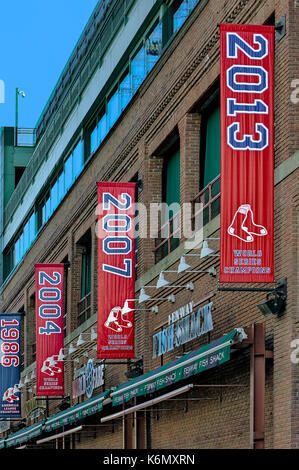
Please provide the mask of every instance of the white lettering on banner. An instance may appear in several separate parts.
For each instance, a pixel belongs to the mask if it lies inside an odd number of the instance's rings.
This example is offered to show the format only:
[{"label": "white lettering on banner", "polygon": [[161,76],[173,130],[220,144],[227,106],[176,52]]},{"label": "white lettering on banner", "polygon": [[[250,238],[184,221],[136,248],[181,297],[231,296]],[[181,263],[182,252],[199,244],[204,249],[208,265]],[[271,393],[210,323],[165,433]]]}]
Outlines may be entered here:
[{"label": "white lettering on banner", "polygon": [[[269,88],[268,72],[258,63],[268,55],[268,42],[267,38],[260,34],[254,34],[254,48],[247,41],[243,39],[235,32],[231,32],[227,34],[227,58],[233,58],[237,59],[239,51],[245,53],[249,58],[257,61],[253,65],[235,64],[227,70],[226,79],[226,84],[229,89],[238,94],[239,100],[242,93],[249,94],[255,93],[262,94]],[[262,122],[255,122],[255,134],[246,133],[248,129],[241,130],[240,122],[236,119],[227,129],[227,144],[234,150],[240,150],[259,151],[263,150],[269,146],[269,130]],[[235,98],[227,98],[227,115],[239,117],[238,114],[268,114],[269,109],[266,103],[261,99],[255,99],[253,103],[248,103],[246,99],[242,102],[237,103]],[[244,138],[238,138],[242,132]],[[243,81],[239,80],[241,75]]]},{"label": "white lettering on banner", "polygon": [[209,364],[212,365],[216,362],[217,363],[224,358],[224,351],[223,351],[219,352],[220,353],[214,355],[209,358]]},{"label": "white lettering on banner", "polygon": [[[113,236],[111,234],[106,236],[102,241],[102,248],[104,253],[108,255],[128,255],[132,253],[132,239],[128,236],[121,237],[115,234],[120,233],[126,233],[130,231],[132,224],[132,218],[127,214],[122,215],[111,213],[102,218],[102,229],[106,232],[112,232]],[[121,201],[109,193],[103,193],[103,197],[102,204],[103,210],[111,211],[111,205],[115,206],[118,210],[129,210],[132,206],[132,199],[130,195],[126,193],[121,193],[121,198],[124,202]],[[132,259],[124,259],[123,262],[126,268],[122,268],[106,264],[102,264],[103,271],[119,276],[127,278],[132,278]],[[125,225],[119,224],[121,220],[125,220]]]},{"label": "white lettering on banner", "polygon": [[191,302],[177,310],[168,316],[168,322],[169,326],[153,336],[153,358],[164,354],[183,344],[184,344],[213,330],[212,311],[213,301],[203,307],[199,308],[197,312],[193,312],[194,302]]},{"label": "white lettering on banner", "polygon": [[59,272],[53,272],[52,277],[47,273],[43,271],[39,271],[39,284],[44,285],[46,280],[52,285],[57,286],[56,288],[52,287],[39,288],[37,293],[39,301],[48,302],[47,304],[41,304],[38,313],[40,318],[45,319],[45,327],[39,327],[39,335],[50,335],[58,333],[61,333],[61,328],[57,325],[56,320],[61,317],[61,306],[55,302],[59,302],[62,296],[61,275]]}]

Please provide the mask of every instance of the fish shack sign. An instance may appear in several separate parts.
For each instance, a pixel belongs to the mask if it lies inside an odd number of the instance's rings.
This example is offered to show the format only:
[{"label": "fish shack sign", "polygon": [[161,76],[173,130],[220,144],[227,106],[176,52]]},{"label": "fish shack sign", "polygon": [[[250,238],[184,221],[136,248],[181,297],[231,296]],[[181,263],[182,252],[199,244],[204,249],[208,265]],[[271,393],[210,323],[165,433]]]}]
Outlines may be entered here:
[{"label": "fish shack sign", "polygon": [[153,336],[153,358],[160,356],[180,346],[213,330],[212,311],[213,301],[207,304],[195,311],[194,310],[194,303],[193,301],[171,313],[168,317],[168,326]]}]

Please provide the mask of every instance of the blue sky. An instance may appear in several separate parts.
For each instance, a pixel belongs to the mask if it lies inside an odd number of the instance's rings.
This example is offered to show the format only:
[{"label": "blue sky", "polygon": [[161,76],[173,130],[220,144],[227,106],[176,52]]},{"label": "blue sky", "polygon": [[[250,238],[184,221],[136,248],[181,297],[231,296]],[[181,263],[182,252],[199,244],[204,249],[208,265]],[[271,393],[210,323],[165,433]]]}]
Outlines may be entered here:
[{"label": "blue sky", "polygon": [[0,29],[0,80],[4,82],[4,103],[0,103],[0,126],[15,126],[15,91],[16,87],[25,92],[26,98],[19,98],[19,127],[35,127],[42,111],[72,51],[97,3],[97,0],[1,0],[0,11],[1,18]]}]

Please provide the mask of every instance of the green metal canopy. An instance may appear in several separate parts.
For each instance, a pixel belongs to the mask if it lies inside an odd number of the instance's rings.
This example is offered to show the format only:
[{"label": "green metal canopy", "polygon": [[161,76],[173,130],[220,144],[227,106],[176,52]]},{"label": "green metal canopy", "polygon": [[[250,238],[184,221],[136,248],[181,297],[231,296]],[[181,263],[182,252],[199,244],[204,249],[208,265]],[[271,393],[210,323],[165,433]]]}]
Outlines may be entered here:
[{"label": "green metal canopy", "polygon": [[1,439],[3,440],[0,440],[0,449],[6,448],[5,447],[5,439]]},{"label": "green metal canopy", "polygon": [[103,393],[84,402],[67,409],[53,416],[48,418],[45,424],[45,431],[48,432],[54,430],[58,428],[78,421],[86,417],[97,413],[102,410],[103,406],[103,402],[106,397],[110,392],[110,390],[108,390]]},{"label": "green metal canopy", "polygon": [[112,401],[113,406],[121,405],[135,397],[140,397],[159,390],[192,376],[226,362],[230,359],[230,349],[232,345],[242,341],[244,339],[248,337],[242,328],[238,328],[216,340],[173,361],[159,368],[157,368],[142,375],[133,380],[124,383],[111,393]]},{"label": "green metal canopy", "polygon": [[[24,428],[5,439],[6,447],[10,447],[22,444],[38,436],[42,433],[42,427],[45,421],[46,420],[43,420],[31,426]],[[0,445],[1,447],[1,442]]]}]

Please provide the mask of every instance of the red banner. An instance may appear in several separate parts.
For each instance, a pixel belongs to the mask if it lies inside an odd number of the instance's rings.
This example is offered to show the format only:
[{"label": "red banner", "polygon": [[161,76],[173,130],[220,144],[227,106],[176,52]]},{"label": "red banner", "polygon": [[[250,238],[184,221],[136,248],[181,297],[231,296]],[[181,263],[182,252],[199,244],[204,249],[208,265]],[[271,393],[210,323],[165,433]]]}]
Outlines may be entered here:
[{"label": "red banner", "polygon": [[134,348],[134,302],[130,299],[134,299],[135,271],[135,183],[98,182],[98,224],[97,228],[98,244],[98,343],[97,352],[98,358],[134,358]]},{"label": "red banner", "polygon": [[274,64],[274,26],[265,26],[220,24],[221,46],[221,234],[220,251],[221,255],[220,282],[274,282],[273,211],[274,175],[274,137],[273,114]]},{"label": "red banner", "polygon": [[59,352],[64,346],[64,335],[63,331],[64,325],[64,264],[35,264],[36,284],[36,365],[37,369],[36,374],[36,396],[64,396],[64,365],[62,360],[59,360]]}]

